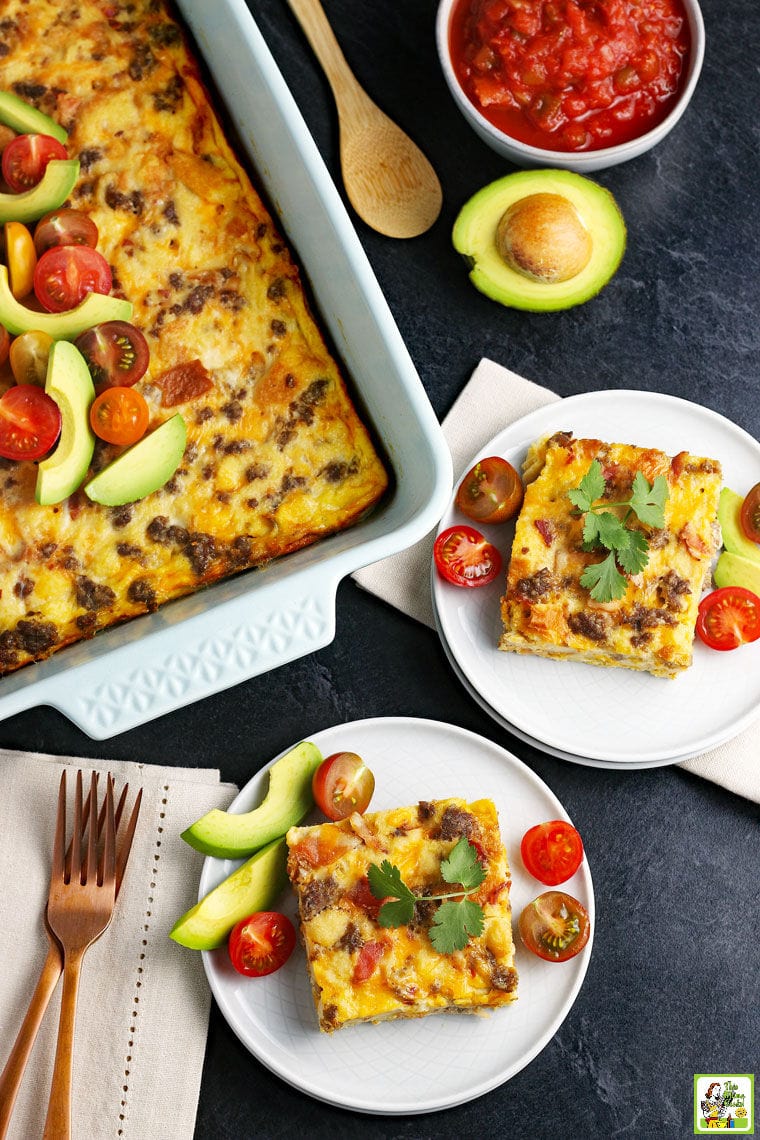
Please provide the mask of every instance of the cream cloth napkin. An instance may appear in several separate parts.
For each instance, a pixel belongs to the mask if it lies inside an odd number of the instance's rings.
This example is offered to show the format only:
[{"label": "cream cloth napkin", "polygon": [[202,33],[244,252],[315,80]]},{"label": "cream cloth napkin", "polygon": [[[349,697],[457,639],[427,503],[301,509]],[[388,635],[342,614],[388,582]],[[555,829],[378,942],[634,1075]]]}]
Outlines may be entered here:
[{"label": "cream cloth napkin", "polygon": [[[556,394],[487,359],[482,359],[441,425],[452,455],[455,484],[465,472],[470,459],[493,437],[511,423],[536,409],[560,399]],[[357,583],[419,621],[435,628],[429,585],[434,531],[427,537],[405,551],[362,569],[353,575]],[[758,725],[754,725],[727,743],[697,758],[681,763],[680,767],[760,803],[760,751],[758,747]]]},{"label": "cream cloth napkin", "polygon": [[[78,999],[72,1096],[73,1140],[179,1140],[193,1136],[208,1026],[210,995],[199,953],[180,947],[167,937],[176,919],[196,901],[202,859],[179,838],[182,830],[212,807],[226,808],[237,790],[232,785],[220,783],[218,770],[163,767],[133,762],[95,761],[0,750],[0,926],[0,1067],[4,1065],[26,1011],[49,945],[41,924],[47,894],[60,773],[67,766],[67,802],[72,806],[76,771],[80,767],[87,782],[91,770],[114,773],[117,792],[129,782],[129,810],[140,786],[143,790],[142,805],[130,857],[111,925],[85,956]],[[45,1016],[20,1089],[9,1131],[10,1140],[31,1140],[42,1136],[53,1068],[61,987],[59,983]]]}]

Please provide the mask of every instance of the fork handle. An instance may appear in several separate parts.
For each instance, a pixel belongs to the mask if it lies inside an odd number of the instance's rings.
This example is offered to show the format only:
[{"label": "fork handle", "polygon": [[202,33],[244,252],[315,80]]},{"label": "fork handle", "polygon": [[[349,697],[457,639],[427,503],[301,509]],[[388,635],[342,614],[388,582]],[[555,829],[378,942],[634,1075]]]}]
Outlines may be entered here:
[{"label": "fork handle", "polygon": [[71,1095],[73,1060],[73,1044],[76,1007],[82,960],[85,948],[65,953],[59,1028],[49,1104],[43,1136],[43,1140],[71,1140]]},{"label": "fork handle", "polygon": [[16,1098],[27,1062],[30,1054],[43,1016],[62,971],[61,951],[51,944],[24,1019],[0,1077],[0,1140],[4,1140],[7,1133]]}]

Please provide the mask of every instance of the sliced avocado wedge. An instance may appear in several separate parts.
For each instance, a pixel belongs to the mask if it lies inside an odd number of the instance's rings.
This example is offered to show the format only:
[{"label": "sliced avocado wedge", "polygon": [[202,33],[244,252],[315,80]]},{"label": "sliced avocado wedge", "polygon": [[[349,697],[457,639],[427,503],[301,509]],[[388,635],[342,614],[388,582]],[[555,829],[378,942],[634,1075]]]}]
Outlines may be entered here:
[{"label": "sliced avocado wedge", "polygon": [[19,133],[29,133],[46,134],[55,138],[64,145],[67,140],[67,132],[54,120],[36,108],[9,91],[0,91],[0,122]]},{"label": "sliced avocado wedge", "polygon": [[713,575],[715,584],[720,588],[730,586],[738,586],[748,590],[760,597],[760,562],[746,558],[741,555],[725,551],[719,557]]},{"label": "sliced avocado wedge", "polygon": [[58,208],[68,197],[73,189],[79,174],[80,165],[77,159],[54,159],[49,162],[39,183],[30,190],[19,193],[0,193],[0,223],[11,221],[28,222],[37,220],[45,214]]},{"label": "sliced avocado wedge", "polygon": [[239,858],[250,854],[276,838],[285,834],[288,828],[300,822],[313,807],[312,778],[324,758],[318,748],[310,742],[301,742],[272,765],[269,771],[269,783],[266,795],[261,804],[249,812],[236,814],[214,809],[202,817],[182,833],[182,838],[195,849],[207,855],[225,858]]},{"label": "sliced avocado wedge", "polygon": [[95,396],[95,391],[87,364],[79,350],[67,341],[56,341],[52,345],[48,361],[45,390],[55,401],[61,411],[62,423],[61,434],[55,451],[38,465],[35,496],[39,504],[48,505],[60,502],[74,492],[85,477],[93,455],[95,440],[89,421],[89,408]]},{"label": "sliced avocado wedge", "polygon": [[464,258],[470,270],[470,280],[484,294],[506,306],[531,311],[562,310],[589,300],[610,280],[620,263],[626,246],[626,226],[614,198],[606,189],[584,176],[565,170],[531,170],[510,174],[482,188],[461,209],[452,232],[453,246]]},{"label": "sliced avocado wedge", "polygon": [[181,415],[176,414],[127,450],[91,480],[83,489],[91,500],[107,506],[121,505],[142,499],[165,484],[175,472],[183,456],[186,443],[186,424]]},{"label": "sliced avocado wedge", "polygon": [[0,264],[0,324],[4,325],[10,334],[15,336],[27,331],[36,330],[46,332],[55,340],[73,340],[82,332],[100,323],[110,320],[131,321],[132,303],[109,295],[90,293],[76,308],[57,313],[40,312],[30,309],[15,299],[11,291],[6,266]]},{"label": "sliced avocado wedge", "polygon": [[721,528],[723,543],[726,551],[743,557],[760,565],[760,546],[747,538],[741,525],[740,515],[744,497],[725,486],[721,491],[718,510],[718,520]]},{"label": "sliced avocado wedge", "polygon": [[176,922],[169,935],[174,941],[191,949],[206,950],[222,945],[234,925],[240,920],[257,911],[272,909],[287,883],[286,861],[288,855],[284,835],[260,850],[188,911]]}]

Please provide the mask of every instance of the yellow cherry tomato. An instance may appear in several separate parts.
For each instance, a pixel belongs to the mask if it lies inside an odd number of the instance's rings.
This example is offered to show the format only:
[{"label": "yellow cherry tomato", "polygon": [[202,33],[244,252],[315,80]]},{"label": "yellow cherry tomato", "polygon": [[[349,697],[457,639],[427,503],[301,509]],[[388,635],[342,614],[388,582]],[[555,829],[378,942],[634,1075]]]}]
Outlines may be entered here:
[{"label": "yellow cherry tomato", "polygon": [[48,359],[53,339],[48,333],[40,330],[32,330],[21,334],[12,340],[9,353],[11,369],[17,384],[36,384],[44,387],[46,379]]},{"label": "yellow cherry tomato", "polygon": [[32,292],[37,256],[33,236],[24,224],[16,221],[4,223],[5,259],[8,269],[11,292],[18,301]]}]

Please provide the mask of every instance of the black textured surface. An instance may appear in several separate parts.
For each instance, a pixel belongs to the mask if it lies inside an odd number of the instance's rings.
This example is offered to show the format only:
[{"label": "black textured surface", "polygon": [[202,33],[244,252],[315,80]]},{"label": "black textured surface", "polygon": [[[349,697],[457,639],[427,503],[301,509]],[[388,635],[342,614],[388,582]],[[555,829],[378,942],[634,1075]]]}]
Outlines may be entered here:
[{"label": "black textured surface", "polygon": [[[593,955],[582,992],[556,1037],[522,1073],[486,1097],[444,1113],[404,1118],[365,1117],[317,1103],[286,1085],[249,1056],[214,1007],[196,1133],[197,1140],[316,1137],[415,1137],[686,1136],[692,1134],[692,1079],[695,1072],[754,1072],[760,1055],[758,807],[673,767],[617,774],[554,760],[515,740],[482,713],[455,681],[434,634],[345,582],[338,591],[336,640],[321,652],[104,743],[92,742],[51,709],[29,710],[0,724],[0,745],[55,752],[220,766],[224,778],[243,784],[267,759],[295,740],[332,724],[368,716],[412,715],[447,720],[480,733],[514,751],[554,789],[584,834],[600,910]],[[755,47],[760,37],[760,16],[754,0],[702,0],[708,38],[704,70],[691,107],[671,136],[653,153],[595,176],[616,195],[629,227],[629,245],[622,267],[604,293],[585,306],[561,314],[531,315],[505,310],[474,291],[448,238],[460,204],[476,189],[511,169],[474,136],[453,105],[437,65],[433,33],[436,0],[324,0],[348,60],[372,96],[423,146],[441,176],[445,198],[442,216],[429,235],[398,243],[356,226],[437,414],[443,417],[481,356],[488,356],[564,395],[609,387],[665,391],[712,407],[760,437],[758,370],[760,294],[758,75]],[[248,0],[334,177],[338,178],[336,119],[329,90],[284,0]]]}]

